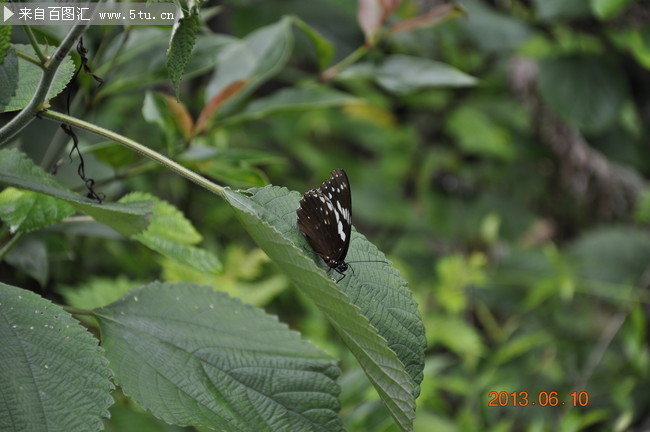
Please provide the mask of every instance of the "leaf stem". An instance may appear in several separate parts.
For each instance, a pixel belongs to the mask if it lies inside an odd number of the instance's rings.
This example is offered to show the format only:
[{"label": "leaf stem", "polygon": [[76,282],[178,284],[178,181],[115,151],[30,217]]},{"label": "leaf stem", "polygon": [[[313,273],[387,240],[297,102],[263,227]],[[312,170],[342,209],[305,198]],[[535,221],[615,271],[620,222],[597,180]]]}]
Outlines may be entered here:
[{"label": "leaf stem", "polygon": [[37,66],[42,69],[44,68],[44,62],[43,62],[37,58],[27,54],[24,52],[16,50],[16,55],[21,58]]},{"label": "leaf stem", "polygon": [[25,26],[24,29],[30,41],[30,43],[41,63],[39,65],[41,67],[46,64],[48,60],[48,56],[43,53],[34,33],[31,28],[31,26]]},{"label": "leaf stem", "polygon": [[362,45],[338,63],[324,71],[321,76],[321,81],[327,81],[337,75],[342,70],[354,63],[368,52],[371,47],[367,45]]},{"label": "leaf stem", "polygon": [[133,140],[114,132],[96,125],[65,114],[50,110],[43,110],[40,115],[44,118],[63,123],[91,132],[123,145],[154,161],[161,165],[166,167],[196,184],[222,197],[224,188],[214,183],[202,176],[167,157]]},{"label": "leaf stem", "polygon": [[10,240],[0,249],[0,262],[4,260],[4,258],[6,255],[11,249],[16,242],[22,237],[23,233],[19,232],[12,236],[11,236]]},{"label": "leaf stem", "polygon": [[90,310],[82,309],[70,306],[64,306],[61,306],[65,311],[71,314],[77,315],[94,316],[96,316],[94,312]]}]

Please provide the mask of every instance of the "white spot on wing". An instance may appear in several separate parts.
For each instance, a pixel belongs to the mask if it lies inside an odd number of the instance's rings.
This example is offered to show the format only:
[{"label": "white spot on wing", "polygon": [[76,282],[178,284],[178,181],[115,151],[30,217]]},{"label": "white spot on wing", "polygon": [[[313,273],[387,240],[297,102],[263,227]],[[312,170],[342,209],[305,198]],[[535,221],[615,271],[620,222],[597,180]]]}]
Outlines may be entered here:
[{"label": "white spot on wing", "polygon": [[347,208],[343,208],[341,207],[339,202],[337,202],[337,207],[338,209],[342,214],[345,220],[349,225],[350,222],[350,218],[349,211]]},{"label": "white spot on wing", "polygon": [[[345,233],[343,229],[343,224],[340,219],[340,216],[338,211],[334,210],[335,217],[336,217],[338,233],[342,240],[342,241],[346,241],[346,237]],[[336,203],[340,210],[340,206],[338,202]]]},{"label": "white spot on wing", "polygon": [[345,219],[348,224],[352,224],[351,223],[350,213],[348,209],[343,209],[343,214]]},{"label": "white spot on wing", "polygon": [[343,225],[341,221],[338,221],[338,232],[342,240],[342,241],[346,241],[346,235],[343,229]]}]

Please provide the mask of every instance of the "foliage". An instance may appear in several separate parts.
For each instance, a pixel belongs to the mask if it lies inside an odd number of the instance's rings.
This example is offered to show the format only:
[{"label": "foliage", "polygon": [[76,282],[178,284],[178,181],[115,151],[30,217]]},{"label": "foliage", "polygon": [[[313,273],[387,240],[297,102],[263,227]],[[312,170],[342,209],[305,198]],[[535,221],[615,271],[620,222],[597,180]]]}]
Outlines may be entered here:
[{"label": "foliage", "polygon": [[[306,1],[296,0],[228,0],[215,9],[202,2],[181,3],[185,16],[175,27],[0,27],[0,111],[0,184],[0,341],[1,430],[90,431],[268,430],[431,431],[644,430],[650,420],[648,317],[650,193],[647,188],[650,108],[647,2],[639,0],[541,0],[432,2],[410,0]],[[297,230],[295,213],[300,195],[340,167],[346,169],[352,185],[355,230],[347,259],[353,267],[339,283]],[[73,79],[83,51],[72,52],[82,33],[91,72],[105,80],[101,87],[83,70]],[[71,125],[80,154],[56,123]]]}]

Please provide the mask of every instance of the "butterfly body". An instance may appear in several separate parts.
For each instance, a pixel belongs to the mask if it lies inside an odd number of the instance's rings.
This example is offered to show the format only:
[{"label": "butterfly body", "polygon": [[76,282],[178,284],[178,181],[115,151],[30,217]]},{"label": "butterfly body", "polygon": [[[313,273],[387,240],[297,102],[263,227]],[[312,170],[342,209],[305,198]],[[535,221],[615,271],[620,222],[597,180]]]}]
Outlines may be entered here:
[{"label": "butterfly body", "polygon": [[351,195],[349,182],[345,171],[341,169],[336,169],[331,172],[331,177],[323,182],[319,188],[308,190],[300,201],[300,206],[297,211],[297,225],[299,229],[307,239],[310,245],[329,267],[343,275],[349,267],[345,260],[349,248],[351,231]]}]

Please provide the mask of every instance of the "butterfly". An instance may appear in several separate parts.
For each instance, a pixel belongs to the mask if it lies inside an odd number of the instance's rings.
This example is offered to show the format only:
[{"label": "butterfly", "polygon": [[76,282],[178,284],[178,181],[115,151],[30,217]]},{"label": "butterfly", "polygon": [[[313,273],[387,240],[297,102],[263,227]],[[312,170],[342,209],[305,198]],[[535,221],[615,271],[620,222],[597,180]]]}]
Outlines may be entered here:
[{"label": "butterfly", "polygon": [[336,169],[331,172],[331,177],[323,182],[319,188],[307,191],[300,201],[300,205],[297,211],[297,226],[313,249],[331,269],[342,275],[338,282],[345,277],[344,273],[350,266],[344,261],[350,245],[351,227],[351,191],[347,175],[343,169]]}]

